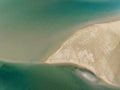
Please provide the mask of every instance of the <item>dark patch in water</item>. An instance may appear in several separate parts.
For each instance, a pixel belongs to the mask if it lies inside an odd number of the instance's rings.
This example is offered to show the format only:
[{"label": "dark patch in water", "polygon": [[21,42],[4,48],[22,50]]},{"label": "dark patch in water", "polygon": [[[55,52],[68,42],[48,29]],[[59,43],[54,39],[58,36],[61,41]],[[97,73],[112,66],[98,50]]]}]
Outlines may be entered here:
[{"label": "dark patch in water", "polygon": [[[73,73],[75,69],[73,66],[69,65],[63,65],[65,66],[59,65],[55,65],[39,64],[35,65],[23,64],[2,63],[0,69],[0,90],[111,90],[113,89],[108,89],[108,87],[104,86],[100,86],[92,85],[88,83],[87,83],[82,79],[79,78]],[[114,88],[113,90],[115,90]]]}]

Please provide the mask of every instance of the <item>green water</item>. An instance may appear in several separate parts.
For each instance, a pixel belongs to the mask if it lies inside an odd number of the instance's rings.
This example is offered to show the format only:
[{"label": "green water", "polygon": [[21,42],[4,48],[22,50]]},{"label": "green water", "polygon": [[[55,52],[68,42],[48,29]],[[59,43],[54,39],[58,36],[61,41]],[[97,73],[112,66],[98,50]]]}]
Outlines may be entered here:
[{"label": "green water", "polygon": [[76,31],[77,30],[73,28],[84,26],[82,25],[88,22],[98,20],[112,15],[116,15],[116,13],[120,12],[120,1],[118,0],[91,0],[93,1],[85,0],[0,0],[0,52],[0,58],[5,60],[24,61],[43,61],[59,47],[68,37],[71,33]]},{"label": "green water", "polygon": [[[85,24],[92,21],[101,20],[101,19],[109,16],[116,15],[120,12],[120,1],[118,0],[0,0],[0,56],[1,60],[6,60],[35,62],[38,61],[43,61],[57,49],[68,37],[72,33],[76,31],[74,28],[83,26]],[[85,80],[82,76],[76,75],[75,71],[76,67],[74,68],[73,66],[69,65],[62,65],[32,64],[28,64],[12,63],[0,62],[0,90],[120,90],[119,88],[113,88],[109,86],[103,85],[94,84],[91,82]]]},{"label": "green water", "polygon": [[77,67],[70,65],[52,65],[40,64],[36,65],[30,64],[17,64],[5,63],[1,62],[0,65],[0,90],[120,90],[120,89],[115,88],[111,88],[107,86],[101,85],[97,85],[88,83],[83,79],[79,77],[78,78],[74,72]]}]

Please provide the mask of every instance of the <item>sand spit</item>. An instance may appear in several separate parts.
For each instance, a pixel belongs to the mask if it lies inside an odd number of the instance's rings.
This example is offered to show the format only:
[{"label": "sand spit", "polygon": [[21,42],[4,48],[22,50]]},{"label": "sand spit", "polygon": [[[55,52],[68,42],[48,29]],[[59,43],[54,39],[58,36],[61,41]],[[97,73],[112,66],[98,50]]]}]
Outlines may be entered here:
[{"label": "sand spit", "polygon": [[60,48],[60,49],[51,56],[50,56],[46,62],[47,63],[73,63],[81,66],[86,68],[95,73],[98,77],[102,79],[108,83],[115,86],[120,86],[120,65],[120,21],[113,21],[115,22],[110,22],[99,24],[95,24],[82,29],[81,29],[70,37]]}]

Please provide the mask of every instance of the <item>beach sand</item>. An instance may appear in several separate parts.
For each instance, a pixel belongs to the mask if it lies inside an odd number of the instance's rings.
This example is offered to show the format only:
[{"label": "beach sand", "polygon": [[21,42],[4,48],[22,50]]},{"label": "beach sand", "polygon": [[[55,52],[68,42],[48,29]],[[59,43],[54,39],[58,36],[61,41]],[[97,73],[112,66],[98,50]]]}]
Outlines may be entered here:
[{"label": "beach sand", "polygon": [[47,59],[46,63],[52,64],[59,63],[71,63],[76,64],[80,66],[84,67],[95,73],[99,78],[103,79],[103,80],[111,85],[116,86],[120,86],[120,79],[119,74],[120,76],[120,69],[119,71],[120,65],[120,27],[120,21],[116,20],[118,21],[112,21],[103,23],[95,24],[89,26],[81,29],[79,30],[74,34],[67,40],[64,43],[60,48],[59,50],[58,50],[52,55]]}]

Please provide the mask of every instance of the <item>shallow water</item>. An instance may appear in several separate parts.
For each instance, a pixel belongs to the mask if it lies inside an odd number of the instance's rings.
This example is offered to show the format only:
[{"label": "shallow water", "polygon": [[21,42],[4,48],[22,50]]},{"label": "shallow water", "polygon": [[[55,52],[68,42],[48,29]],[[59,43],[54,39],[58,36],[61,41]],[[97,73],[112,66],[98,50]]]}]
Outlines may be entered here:
[{"label": "shallow water", "polygon": [[1,0],[0,3],[0,54],[0,58],[4,60],[23,61],[32,61],[30,62],[39,61],[43,61],[56,50],[71,33],[75,31],[76,30],[71,30],[76,27],[81,27],[83,24],[107,17],[112,15],[116,15],[117,12],[120,12],[120,1],[118,0],[91,0],[93,1],[85,0],[16,0]]},{"label": "shallow water", "polygon": [[[116,15],[120,10],[120,0],[0,0],[0,56],[1,60],[22,61],[36,62],[37,61],[43,61],[60,46],[62,42],[66,40],[71,33],[76,31],[72,28],[80,27],[89,22],[96,21],[109,16]],[[85,77],[81,76],[81,74],[76,74],[76,68],[79,67],[74,67],[70,65],[59,65],[37,64],[28,64],[12,63],[0,62],[0,90],[120,90],[119,88],[113,88],[109,86],[104,85],[94,84],[94,82],[86,81]],[[87,75],[87,77],[93,77],[95,76],[87,71],[87,72],[82,73]],[[99,80],[97,76],[93,79]]]},{"label": "shallow water", "polygon": [[[0,62],[0,90],[120,90],[120,89],[116,88],[109,87],[104,85],[94,84],[90,84],[90,82],[85,80],[82,76],[80,76],[78,77],[75,72],[76,68],[78,68],[77,66],[69,65],[55,65],[39,64],[35,65],[31,64],[21,64]],[[78,69],[80,70],[85,71],[85,69]]]}]

